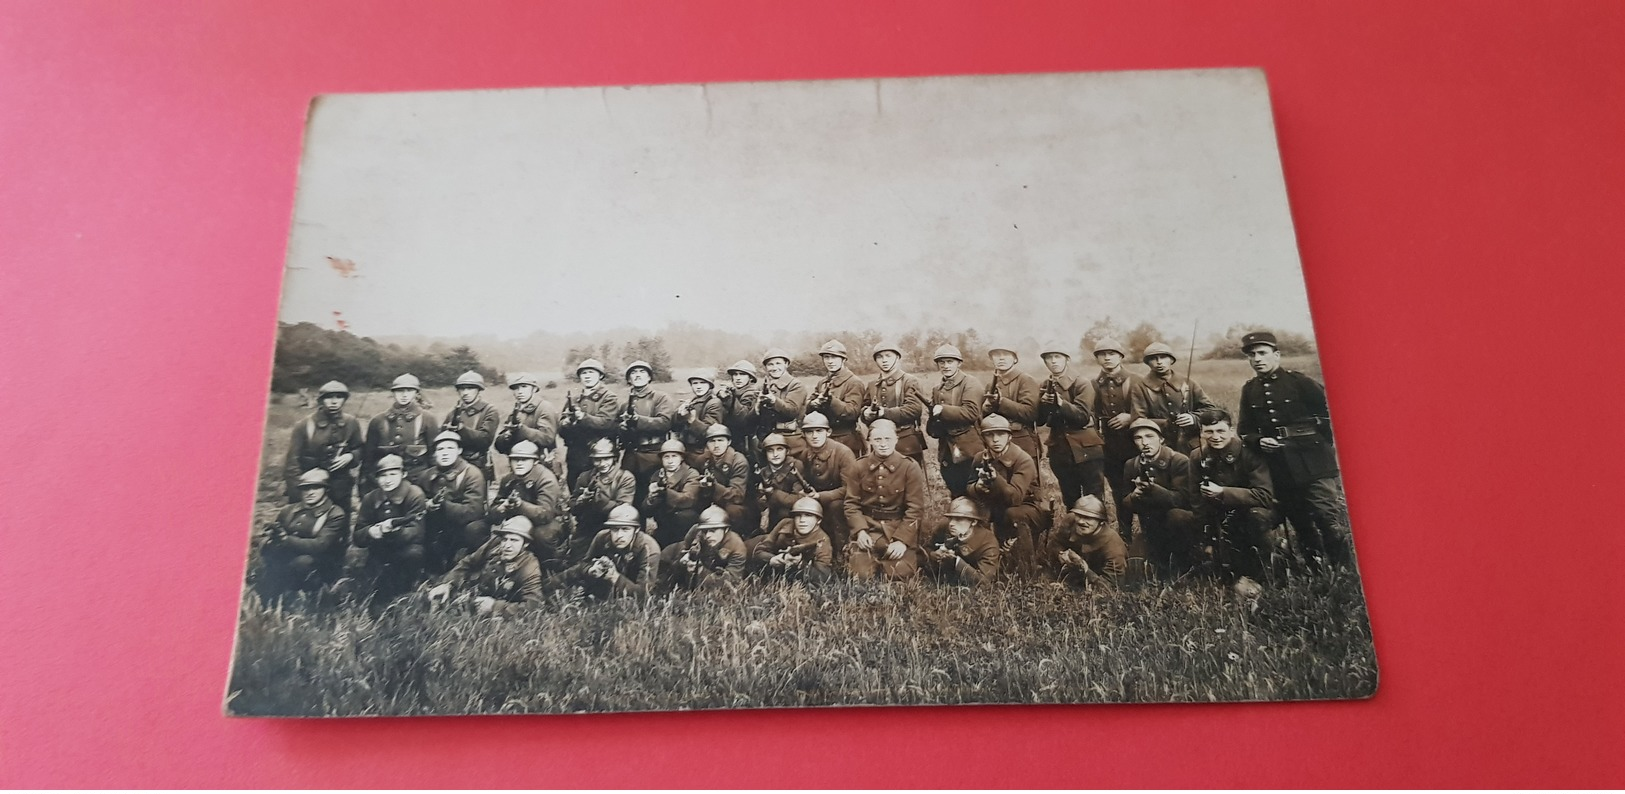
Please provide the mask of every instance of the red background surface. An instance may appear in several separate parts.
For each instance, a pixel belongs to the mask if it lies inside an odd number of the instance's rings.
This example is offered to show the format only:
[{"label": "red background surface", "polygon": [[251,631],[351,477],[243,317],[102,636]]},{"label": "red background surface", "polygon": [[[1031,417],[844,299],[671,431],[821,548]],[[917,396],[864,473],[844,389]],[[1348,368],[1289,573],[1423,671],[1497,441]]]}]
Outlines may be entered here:
[{"label": "red background surface", "polygon": [[[7,785],[254,785],[325,786],[673,784],[984,785],[1553,785],[1625,783],[1625,686],[1621,686],[1620,353],[1625,5],[1611,2],[892,3],[330,3],[100,3],[0,2],[0,372],[6,416],[0,606],[0,780]],[[1383,671],[1372,702],[1274,705],[887,709],[571,717],[320,721],[225,720],[220,713],[255,474],[282,263],[306,102],[324,92],[1258,65],[1267,68]],[[763,766],[739,763],[773,741],[832,749]],[[926,761],[918,749],[963,747]]]}]

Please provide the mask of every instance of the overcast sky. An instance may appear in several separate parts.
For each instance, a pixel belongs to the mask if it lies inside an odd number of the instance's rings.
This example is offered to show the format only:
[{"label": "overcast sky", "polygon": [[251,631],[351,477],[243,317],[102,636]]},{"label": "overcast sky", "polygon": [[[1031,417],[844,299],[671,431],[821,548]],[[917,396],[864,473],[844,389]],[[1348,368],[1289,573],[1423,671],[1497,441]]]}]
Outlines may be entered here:
[{"label": "overcast sky", "polygon": [[334,325],[336,311],[360,335],[519,336],[538,329],[590,331],[630,325],[655,329],[677,319],[738,331],[976,327],[985,336],[1076,337],[1106,314],[1127,325],[1150,320],[1174,337],[1200,321],[1205,335],[1236,322],[1258,322],[1307,333],[1311,328],[1262,72],[1230,70],[549,89],[328,96],[316,103],[307,132],[281,309],[282,319]]}]

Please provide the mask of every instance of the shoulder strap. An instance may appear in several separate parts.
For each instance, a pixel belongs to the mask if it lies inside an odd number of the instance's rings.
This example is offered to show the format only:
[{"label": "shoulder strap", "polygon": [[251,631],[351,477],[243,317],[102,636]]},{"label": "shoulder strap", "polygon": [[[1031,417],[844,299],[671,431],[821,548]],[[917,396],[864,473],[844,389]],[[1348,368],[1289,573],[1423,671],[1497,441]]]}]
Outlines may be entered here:
[{"label": "shoulder strap", "polygon": [[330,511],[324,511],[318,518],[312,529],[312,535],[319,533],[324,526],[329,517]]}]

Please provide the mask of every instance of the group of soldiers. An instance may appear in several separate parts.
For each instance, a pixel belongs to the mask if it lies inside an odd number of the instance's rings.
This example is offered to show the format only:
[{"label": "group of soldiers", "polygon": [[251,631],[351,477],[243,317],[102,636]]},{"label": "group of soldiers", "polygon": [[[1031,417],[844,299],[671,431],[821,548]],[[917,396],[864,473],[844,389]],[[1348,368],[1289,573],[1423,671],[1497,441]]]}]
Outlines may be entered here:
[{"label": "group of soldiers", "polygon": [[[1176,355],[1162,342],[1144,348],[1145,375],[1129,372],[1121,342],[1103,339],[1092,350],[1099,369],[1092,377],[1073,374],[1067,345],[1044,345],[1042,381],[1018,370],[1018,351],[993,347],[989,383],[962,371],[963,357],[952,344],[933,351],[941,379],[929,386],[903,370],[901,348],[884,342],[871,351],[880,373],[867,383],[847,368],[848,348],[832,339],[817,351],[828,373],[809,389],[789,374],[790,354],[776,347],[764,353],[761,372],[749,360],[687,377],[692,396],[678,402],[651,388],[653,366],[638,360],[625,367],[626,394],[608,389],[604,364],[591,358],[578,365],[579,392],[568,391],[561,409],[542,399],[536,377],[519,373],[508,378],[515,404],[505,417],[484,398],[485,378],[473,371],[457,379],[458,403],[440,420],[425,411],[417,377],[402,374],[392,385],[393,404],[366,424],[344,410],[350,391],[338,381],[321,386],[315,411],[293,427],[285,468],[289,503],[264,530],[255,585],[268,599],[296,591],[349,592],[382,604],[412,592],[483,615],[532,609],[549,591],[570,589],[597,599],[732,584],[756,577],[819,583],[837,574],[897,580],[921,577],[974,586],[1008,575],[1082,586],[1108,586],[1132,576],[1214,575],[1255,596],[1282,564],[1274,536],[1289,523],[1308,571],[1347,563],[1351,553],[1324,389],[1308,375],[1283,369],[1275,335],[1255,331],[1241,343],[1255,376],[1242,389],[1239,417],[1210,400],[1196,382],[1175,372]],[[935,440],[935,467],[952,500],[935,526],[926,525],[928,437]],[[1058,508],[1043,497],[1040,466],[1047,462],[1065,502]],[[508,472],[496,482],[492,453],[505,456]]]}]

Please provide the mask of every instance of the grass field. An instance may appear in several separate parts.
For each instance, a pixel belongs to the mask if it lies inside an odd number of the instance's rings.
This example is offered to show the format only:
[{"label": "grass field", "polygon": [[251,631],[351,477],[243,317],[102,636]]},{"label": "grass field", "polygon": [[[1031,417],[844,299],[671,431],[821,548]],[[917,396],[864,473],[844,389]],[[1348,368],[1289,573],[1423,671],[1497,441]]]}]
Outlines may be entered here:
[{"label": "grass field", "polygon": [[[235,714],[341,715],[511,713],[864,704],[1002,703],[1254,700],[1366,697],[1376,691],[1376,663],[1357,573],[1338,572],[1326,577],[1285,577],[1249,605],[1215,582],[1193,579],[1114,590],[1062,590],[1045,583],[1008,581],[975,591],[924,583],[886,584],[843,581],[819,588],[777,584],[633,603],[582,603],[558,596],[535,614],[499,621],[426,613],[401,602],[376,617],[353,605],[325,611],[267,607],[246,597],[227,707]],[[254,536],[282,504],[280,469],[290,427],[305,413],[296,398],[275,397],[270,405]],[[1249,371],[1241,361],[1199,361],[1194,375],[1215,400],[1234,409]],[[353,397],[349,409],[368,416],[388,406],[387,393]],[[948,498],[930,466],[929,521],[940,515]],[[450,389],[426,393],[440,416],[454,400]],[[493,389],[492,400],[505,413],[510,398]],[[1313,361],[1286,364],[1319,377]],[[562,403],[562,387],[543,392],[555,404]],[[683,384],[668,384],[665,390],[681,395]],[[1058,499],[1048,471],[1045,487]]]}]

